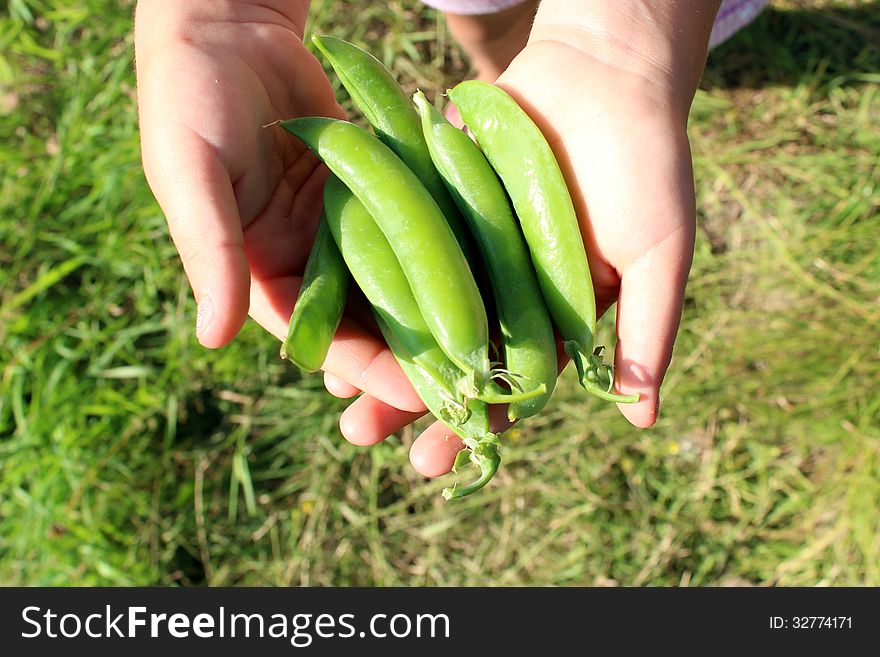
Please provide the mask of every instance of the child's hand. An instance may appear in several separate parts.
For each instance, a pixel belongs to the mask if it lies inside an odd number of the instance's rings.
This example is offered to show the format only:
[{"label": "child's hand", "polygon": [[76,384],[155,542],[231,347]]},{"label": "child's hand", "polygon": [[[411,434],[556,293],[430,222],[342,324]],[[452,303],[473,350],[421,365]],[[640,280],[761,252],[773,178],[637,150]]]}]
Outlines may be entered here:
[{"label": "child's hand", "polygon": [[[170,230],[199,305],[197,337],[204,346],[221,347],[236,335],[248,313],[271,333],[283,340],[317,224],[326,172],[314,155],[280,127],[259,128],[278,119],[306,115],[343,116],[323,69],[301,42],[308,2],[276,3],[279,10],[271,9],[270,3],[140,0],[136,21],[136,49],[143,163],[150,184],[167,217]],[[357,392],[345,379],[394,407],[423,412],[424,407],[382,341],[345,318],[325,364],[327,388],[343,397]]]}]

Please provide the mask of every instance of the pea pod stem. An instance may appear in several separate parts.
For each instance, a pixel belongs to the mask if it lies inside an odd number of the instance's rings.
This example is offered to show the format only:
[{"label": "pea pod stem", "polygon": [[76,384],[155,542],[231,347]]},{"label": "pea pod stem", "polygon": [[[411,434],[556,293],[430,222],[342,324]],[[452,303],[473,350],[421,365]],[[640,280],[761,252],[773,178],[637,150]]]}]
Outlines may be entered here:
[{"label": "pea pod stem", "polygon": [[624,395],[612,392],[614,377],[612,367],[604,363],[601,354],[604,347],[597,347],[588,357],[582,346],[574,341],[566,341],[563,345],[566,353],[571,357],[577,369],[580,382],[585,389],[598,398],[608,401],[620,403],[632,403],[639,402],[640,394]]},{"label": "pea pod stem", "polygon": [[479,468],[480,474],[478,479],[470,484],[462,485],[458,483],[442,491],[443,498],[448,500],[467,496],[481,489],[493,478],[501,463],[501,459],[497,449],[498,437],[489,430],[487,404],[478,400],[467,400],[463,409],[449,404],[442,389],[428,373],[410,360],[404,351],[400,351],[392,330],[377,316],[377,322],[399,364],[416,391],[427,407],[435,416],[464,441],[465,447],[457,456],[453,472],[469,460]]},{"label": "pea pod stem", "polygon": [[430,374],[413,362],[391,328],[376,314],[376,321],[396,359],[419,396],[434,415],[462,439],[466,447],[457,454],[453,471],[457,471],[467,460],[473,463],[481,470],[477,481],[464,485],[457,483],[442,492],[444,499],[448,500],[467,496],[483,488],[494,476],[497,471],[501,461],[497,448],[499,438],[490,432],[488,420],[488,406],[479,400],[470,400],[466,402],[466,412],[462,415],[451,415],[442,389]]},{"label": "pea pod stem", "polygon": [[480,400],[457,399],[450,398],[445,386],[414,360],[395,332],[384,320],[379,313],[375,313],[376,322],[392,353],[418,395],[431,413],[464,440],[480,441],[489,433],[488,406]]},{"label": "pea pod stem", "polygon": [[494,477],[501,463],[501,459],[497,449],[498,439],[493,433],[482,440],[476,442],[465,440],[467,448],[458,454],[453,469],[453,473],[457,471],[464,461],[468,460],[479,468],[480,473],[478,479],[468,484],[461,485],[458,481],[451,487],[443,488],[442,495],[445,500],[457,499],[471,494],[481,489]]},{"label": "pea pod stem", "polygon": [[[542,382],[534,387],[529,389],[516,392],[505,390],[493,382],[491,382],[473,395],[476,398],[487,403],[494,404],[503,404],[523,402],[543,396],[547,390],[546,384]],[[475,388],[467,386],[472,390]]]}]

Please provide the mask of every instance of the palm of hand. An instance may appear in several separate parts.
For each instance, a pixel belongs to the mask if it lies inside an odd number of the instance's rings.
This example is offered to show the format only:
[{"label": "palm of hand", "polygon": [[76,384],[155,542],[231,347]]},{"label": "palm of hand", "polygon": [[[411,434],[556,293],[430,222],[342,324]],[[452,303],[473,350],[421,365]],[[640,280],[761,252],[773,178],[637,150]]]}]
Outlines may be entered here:
[{"label": "palm of hand", "polygon": [[[247,266],[236,268],[235,291],[246,305],[249,282],[252,312],[273,333],[283,332],[296,282],[306,262],[321,205],[322,173],[316,158],[282,129],[262,126],[282,118],[307,115],[343,116],[329,82],[317,60],[306,49],[291,23],[279,14],[243,4],[238,15],[207,22],[202,18],[180,28],[186,36],[175,40],[170,47],[151,52],[139,79],[145,168],[169,221],[172,233],[198,297],[199,268],[211,257],[205,251],[231,246],[244,254]],[[167,188],[184,177],[175,167],[195,169],[212,207],[199,209],[197,194],[170,193]],[[235,334],[233,325],[212,342],[223,343]],[[161,86],[161,92],[150,93],[150,85]],[[213,289],[210,294],[221,297],[225,291]]]}]

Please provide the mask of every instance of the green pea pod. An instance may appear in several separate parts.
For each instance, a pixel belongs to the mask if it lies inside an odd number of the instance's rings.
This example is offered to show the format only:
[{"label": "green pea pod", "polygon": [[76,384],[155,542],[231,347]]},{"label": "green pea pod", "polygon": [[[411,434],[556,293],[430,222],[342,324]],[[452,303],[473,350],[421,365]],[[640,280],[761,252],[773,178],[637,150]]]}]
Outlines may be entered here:
[{"label": "green pea pod", "polygon": [[498,313],[506,368],[522,377],[522,386],[530,387],[542,382],[548,387],[545,395],[510,405],[508,413],[511,420],[529,417],[539,412],[551,397],[557,376],[555,340],[550,318],[524,241],[504,190],[491,166],[474,142],[463,132],[454,126],[428,102],[421,90],[412,97],[421,115],[423,131],[434,164],[467,221],[489,271]]},{"label": "green pea pod", "polygon": [[322,212],[314,242],[306,265],[300,290],[289,323],[288,333],[281,347],[281,358],[288,358],[301,368],[311,372],[319,370],[325,360],[333,338],[341,320],[345,304],[350,275],[328,228],[326,217]]},{"label": "green pea pod", "polygon": [[365,207],[335,175],[330,174],[324,186],[324,206],[330,231],[353,278],[385,325],[392,328],[401,346],[421,369],[428,371],[449,396],[461,397],[458,387],[465,374],[450,361],[438,346],[423,318],[405,276],[387,240]]},{"label": "green pea pod", "polygon": [[481,81],[470,80],[459,84],[448,93],[480,147],[501,179],[519,218],[544,297],[553,319],[562,334],[565,350],[576,364],[581,385],[596,396],[611,401],[629,403],[638,401],[639,395],[624,396],[613,392],[613,370],[601,360],[601,347],[594,348],[596,317],[594,290],[578,221],[566,183],[552,150],[540,130],[512,97],[498,87]]},{"label": "green pea pod", "polygon": [[[512,397],[505,392],[497,394],[489,388],[475,395],[469,394],[469,382],[464,372],[451,361],[439,346],[427,325],[398,260],[388,241],[366,208],[339,178],[331,174],[326,181],[324,189],[324,203],[328,226],[349,270],[377,314],[394,333],[397,341],[416,365],[430,374],[446,394],[445,414],[452,418],[461,416],[467,398],[472,397],[491,403],[506,403]],[[536,394],[530,391],[520,396]]]},{"label": "green pea pod", "polygon": [[397,339],[395,332],[383,321],[381,315],[377,314],[376,321],[397,361],[415,390],[430,412],[461,438],[468,448],[458,454],[453,470],[457,471],[464,461],[470,461],[480,469],[480,476],[474,482],[464,485],[457,483],[443,490],[442,495],[447,500],[467,496],[477,491],[486,485],[496,473],[501,461],[497,448],[499,442],[497,436],[489,431],[488,408],[485,403],[471,399],[467,404],[469,412],[465,421],[452,422],[446,414],[446,397],[445,392],[431,375],[412,360],[406,350]]},{"label": "green pea pod", "polygon": [[434,167],[422,134],[417,112],[410,99],[388,69],[374,56],[351,43],[336,37],[312,34],[312,41],[326,57],[355,104],[373,128],[378,138],[391,148],[417,176],[432,196],[446,218],[470,263],[475,261],[470,257],[471,242],[459,212]]},{"label": "green pea pod", "polygon": [[400,159],[374,136],[348,122],[320,117],[308,117],[281,121],[281,125],[309,146],[345,184],[364,205],[387,239],[406,278],[429,330],[443,351],[467,376],[465,396],[495,403],[514,402],[544,393],[547,386],[520,393],[506,393],[492,380],[495,375],[488,358],[488,322],[480,293],[462,252],[442,214],[424,187]]}]

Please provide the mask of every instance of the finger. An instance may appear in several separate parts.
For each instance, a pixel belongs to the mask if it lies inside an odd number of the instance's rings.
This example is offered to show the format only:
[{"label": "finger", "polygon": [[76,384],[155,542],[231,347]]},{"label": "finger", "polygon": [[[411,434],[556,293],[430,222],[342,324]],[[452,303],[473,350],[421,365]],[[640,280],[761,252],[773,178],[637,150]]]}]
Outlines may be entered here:
[{"label": "finger", "polygon": [[322,368],[343,379],[351,385],[392,406],[403,411],[423,412],[425,407],[389,349],[381,339],[364,331],[358,324],[344,320],[337,331],[326,360]]},{"label": "finger", "polygon": [[410,449],[410,462],[415,470],[426,477],[439,477],[451,471],[457,454],[465,447],[460,438],[450,429],[438,421],[427,428],[413,443]]},{"label": "finger", "polygon": [[[343,319],[337,331],[322,369],[347,382],[352,386],[398,409],[414,412],[424,412],[424,406],[384,342],[347,318]],[[255,282],[251,287],[250,304],[250,316],[280,341],[286,337],[289,321],[301,282],[299,277],[288,276]]]},{"label": "finger", "polygon": [[403,427],[413,422],[424,414],[424,412],[407,412],[394,408],[375,398],[368,395],[364,395],[354,401],[342,414],[340,418],[340,430],[345,439],[355,445],[368,446],[379,443]]},{"label": "finger", "polygon": [[686,225],[682,227],[632,263],[622,273],[620,295],[617,314],[617,330],[618,340],[615,356],[615,366],[620,392],[624,394],[640,393],[641,400],[634,404],[618,404],[620,411],[635,427],[649,427],[655,423],[659,409],[659,388],[670,361],[674,340],[679,326],[685,285],[692,257],[694,233]]},{"label": "finger", "polygon": [[207,347],[220,347],[227,343],[237,334],[247,317],[248,305],[249,271],[243,248],[242,232],[237,206],[228,172],[213,148],[197,135],[179,124],[168,122],[159,127],[153,126],[147,121],[142,128],[145,171],[153,191],[167,219],[172,238],[178,251],[198,305],[196,334],[200,343]]},{"label": "finger", "polygon": [[345,399],[353,397],[361,393],[362,391],[344,380],[328,372],[324,372],[324,383],[325,387],[330,394],[341,399]]}]

